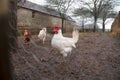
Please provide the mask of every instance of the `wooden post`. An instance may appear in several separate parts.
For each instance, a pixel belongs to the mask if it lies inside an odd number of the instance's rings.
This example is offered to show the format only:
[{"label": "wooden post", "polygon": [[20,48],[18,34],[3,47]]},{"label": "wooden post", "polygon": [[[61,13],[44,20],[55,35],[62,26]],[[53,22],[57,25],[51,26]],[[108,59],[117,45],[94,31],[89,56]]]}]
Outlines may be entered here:
[{"label": "wooden post", "polygon": [[16,4],[17,6],[16,1],[18,0],[1,0],[0,3],[0,80],[13,80],[13,71],[11,71],[12,67],[11,69],[10,55],[10,51],[11,49],[10,45],[11,45],[14,47],[16,46],[12,44],[16,44],[15,40],[16,38],[16,32],[18,32],[14,29],[16,29],[16,12],[15,8],[17,7]]}]

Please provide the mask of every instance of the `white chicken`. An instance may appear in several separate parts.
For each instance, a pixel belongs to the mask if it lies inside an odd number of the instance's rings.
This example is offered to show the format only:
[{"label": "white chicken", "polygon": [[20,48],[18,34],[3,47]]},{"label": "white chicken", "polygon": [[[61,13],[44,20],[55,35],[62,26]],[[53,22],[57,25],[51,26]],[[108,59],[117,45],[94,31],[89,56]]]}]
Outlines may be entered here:
[{"label": "white chicken", "polygon": [[62,34],[62,29],[61,31],[60,27],[56,26],[54,28],[54,35],[51,41],[51,43],[52,47],[58,49],[63,56],[65,57],[69,54],[67,53],[71,53],[72,49],[77,47],[76,46],[75,44],[77,43],[77,42],[79,38],[79,33],[77,29],[74,29],[73,33],[72,34],[72,38],[66,37],[65,38]]},{"label": "white chicken", "polygon": [[43,45],[44,43],[46,38],[46,34],[47,30],[44,26],[44,28],[42,28],[42,31],[41,29],[38,35],[38,37],[41,41],[42,39]]}]

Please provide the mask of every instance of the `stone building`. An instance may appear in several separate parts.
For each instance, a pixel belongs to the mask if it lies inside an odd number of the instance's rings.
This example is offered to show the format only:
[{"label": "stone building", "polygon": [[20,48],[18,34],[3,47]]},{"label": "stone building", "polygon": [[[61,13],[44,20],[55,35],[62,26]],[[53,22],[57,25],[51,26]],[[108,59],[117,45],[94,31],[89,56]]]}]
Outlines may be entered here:
[{"label": "stone building", "polygon": [[[54,10],[38,5],[27,1],[28,2],[18,4],[17,14],[18,18],[18,25],[19,29],[23,31],[25,29],[29,29],[33,31],[31,32],[35,32],[39,33],[38,32],[42,27],[46,27],[48,32],[52,32],[53,27],[52,29],[52,27],[56,25],[61,27],[62,23],[62,20],[58,12]],[[76,24],[71,17],[67,16],[66,17],[66,18],[64,22],[64,30],[68,32],[71,31],[72,31],[73,27],[75,27],[75,23]]]},{"label": "stone building", "polygon": [[120,10],[117,16],[112,24],[111,29],[113,36],[120,39]]}]

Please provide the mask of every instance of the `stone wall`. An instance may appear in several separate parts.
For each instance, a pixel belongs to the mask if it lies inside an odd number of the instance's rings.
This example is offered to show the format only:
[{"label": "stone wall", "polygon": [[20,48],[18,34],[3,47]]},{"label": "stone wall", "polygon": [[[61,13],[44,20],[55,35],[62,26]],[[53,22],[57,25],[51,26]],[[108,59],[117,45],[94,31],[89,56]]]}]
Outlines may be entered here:
[{"label": "stone wall", "polygon": [[[18,8],[17,12],[18,18],[18,25],[19,29],[23,32],[23,31],[25,28],[30,29],[35,32],[32,33],[38,33],[40,29],[43,29],[41,28],[46,27],[48,32],[51,33],[52,33],[53,28],[52,27],[56,25],[61,27],[62,23],[62,22],[61,18],[52,16],[42,13],[38,12],[23,8]],[[66,31],[67,32],[71,31],[75,25],[74,26],[75,22],[65,20],[64,22],[64,26]]]},{"label": "stone wall", "polygon": [[112,34],[113,36],[119,39],[120,39],[120,10],[117,16],[112,24],[111,28]]}]

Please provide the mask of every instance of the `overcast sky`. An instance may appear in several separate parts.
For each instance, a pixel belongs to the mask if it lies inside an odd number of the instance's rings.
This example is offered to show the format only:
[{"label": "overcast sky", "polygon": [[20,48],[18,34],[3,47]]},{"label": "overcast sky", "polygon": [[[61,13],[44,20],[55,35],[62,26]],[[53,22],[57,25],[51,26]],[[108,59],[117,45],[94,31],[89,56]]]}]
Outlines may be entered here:
[{"label": "overcast sky", "polygon": [[44,5],[45,5],[46,1],[45,3],[45,0],[26,0],[37,4]]},{"label": "overcast sky", "polygon": [[[29,1],[37,4],[44,5],[46,4],[46,1],[44,0],[27,0]],[[114,19],[109,19],[109,21],[106,25],[106,29],[111,29],[111,25]],[[117,12],[119,12],[120,10],[120,6],[116,6],[114,10]],[[120,2],[120,0],[116,0],[119,2]],[[74,8],[76,7],[75,5]],[[100,28],[102,28],[101,26]],[[76,19],[77,19],[77,18],[76,17]]]},{"label": "overcast sky", "polygon": [[[44,0],[27,0],[29,1],[37,4],[44,5],[46,4],[46,1]],[[115,7],[115,11],[118,11],[116,12],[120,11],[120,5]],[[120,2],[120,0],[116,0],[119,2]]]}]

